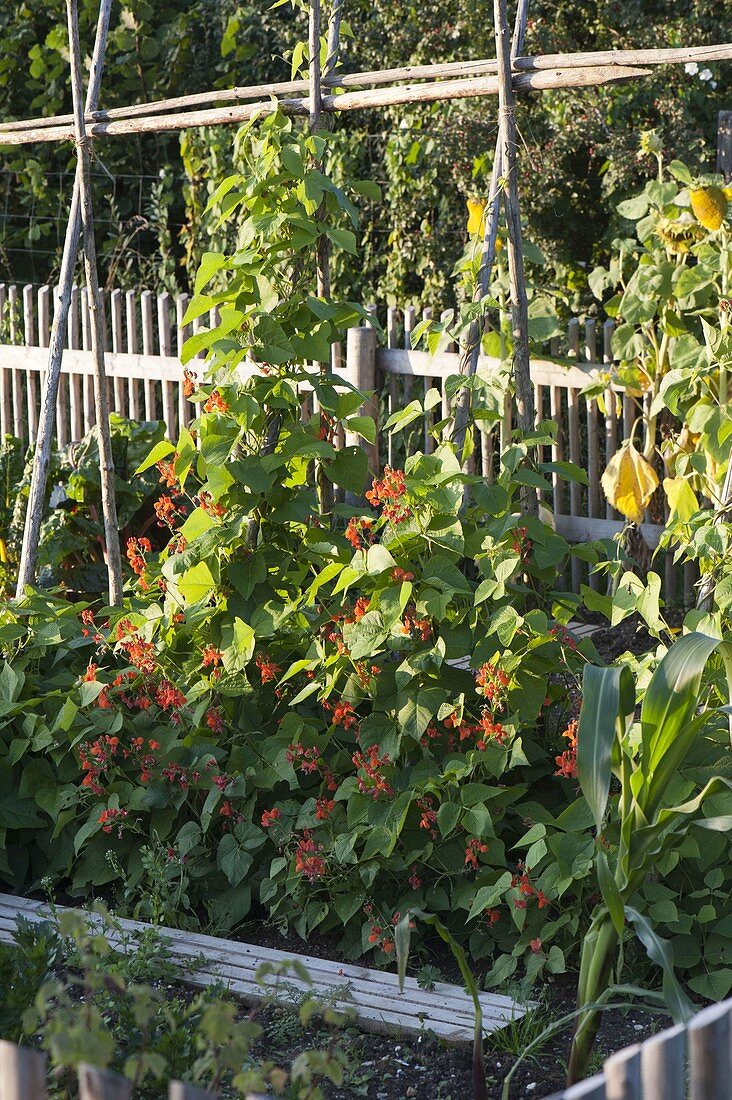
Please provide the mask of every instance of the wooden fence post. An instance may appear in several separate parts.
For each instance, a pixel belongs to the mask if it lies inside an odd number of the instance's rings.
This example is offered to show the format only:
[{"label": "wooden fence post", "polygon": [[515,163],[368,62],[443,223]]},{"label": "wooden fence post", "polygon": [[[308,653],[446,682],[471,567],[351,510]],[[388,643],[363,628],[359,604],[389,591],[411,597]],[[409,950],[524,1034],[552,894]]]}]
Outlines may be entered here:
[{"label": "wooden fence post", "polygon": [[732,1007],[729,1001],[718,1005],[714,1005],[698,1013],[688,1024],[688,1032],[690,1067],[690,1100],[728,1100],[732,1092],[732,1073],[730,1065],[730,1050]]},{"label": "wooden fence post", "polygon": [[[369,326],[350,328],[347,333],[346,375],[350,383],[360,391],[367,394],[375,389],[376,379],[376,330]],[[378,420],[378,403],[374,391],[366,398],[361,410],[361,415],[373,417],[376,424],[376,436],[375,443],[371,445],[352,433],[347,433],[346,438],[347,445],[362,446],[367,453],[369,471],[372,477],[378,476],[379,469]]]},{"label": "wooden fence post", "polygon": [[36,1051],[22,1048],[4,1040],[0,1040],[0,1100],[46,1100],[46,1056]]},{"label": "wooden fence post", "polygon": [[129,1100],[132,1094],[132,1082],[126,1078],[110,1071],[98,1069],[87,1064],[80,1064],[79,1069],[79,1100]]}]

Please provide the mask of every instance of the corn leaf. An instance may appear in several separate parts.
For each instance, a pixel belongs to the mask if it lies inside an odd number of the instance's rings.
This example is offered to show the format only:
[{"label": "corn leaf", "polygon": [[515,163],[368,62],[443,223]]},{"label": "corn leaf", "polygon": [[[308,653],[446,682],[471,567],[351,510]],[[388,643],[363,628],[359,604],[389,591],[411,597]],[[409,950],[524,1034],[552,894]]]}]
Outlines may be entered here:
[{"label": "corn leaf", "polygon": [[657,934],[648,918],[631,907],[626,907],[626,916],[634,924],[636,932],[652,962],[656,963],[662,970],[664,999],[675,1023],[684,1023],[694,1014],[694,1007],[684,992],[674,972],[672,951],[669,942]]},{"label": "corn leaf", "polygon": [[627,715],[633,712],[635,700],[633,678],[627,666],[608,668],[589,665],[585,668],[583,680],[583,701],[579,721],[577,761],[580,786],[593,814],[597,830],[601,829],[609,792],[612,767],[612,749],[619,727]]},{"label": "corn leaf", "polygon": [[[683,759],[698,731],[699,723],[691,721],[696,707],[704,668],[713,651],[724,648],[726,664],[730,658],[730,645],[697,631],[683,636],[677,640],[662,660],[653,675],[646,691],[641,711],[642,743],[641,765],[646,784],[645,812],[650,817],[660,803],[665,787]],[[654,783],[655,772],[660,773]]]},{"label": "corn leaf", "polygon": [[612,923],[619,937],[622,937],[625,918],[623,901],[615,879],[609,867],[606,855],[602,848],[598,848],[596,856],[596,863],[598,882],[604,903],[607,907]]}]

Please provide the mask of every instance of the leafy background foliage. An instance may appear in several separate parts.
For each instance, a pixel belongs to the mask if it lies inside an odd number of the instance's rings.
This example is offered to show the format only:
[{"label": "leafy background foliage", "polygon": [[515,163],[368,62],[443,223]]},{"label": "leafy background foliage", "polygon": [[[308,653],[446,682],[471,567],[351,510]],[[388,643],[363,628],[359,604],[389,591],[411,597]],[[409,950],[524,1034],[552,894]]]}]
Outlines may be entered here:
[{"label": "leafy background foliage", "polygon": [[[613,204],[635,187],[647,168],[638,158],[638,131],[658,125],[670,155],[712,163],[717,111],[726,105],[721,78],[716,89],[678,66],[658,70],[645,81],[611,88],[544,94],[520,100],[519,122],[528,153],[522,160],[522,202],[530,234],[580,294],[585,286],[584,265],[599,257],[615,222]],[[495,138],[493,118],[484,101],[369,112],[337,123],[352,136],[339,152],[345,174],[373,179],[384,186],[383,201],[365,208],[363,264],[358,273],[341,271],[348,297],[451,306],[450,272],[463,247],[466,195],[485,192]],[[110,281],[123,286],[188,287],[206,244],[211,225],[199,217],[215,178],[220,178],[231,158],[229,130],[192,131],[181,139],[166,135],[100,143],[97,151],[116,184],[97,166],[97,210],[107,223],[103,253]],[[101,102],[108,107],[208,88],[289,77],[289,53],[303,34],[300,15],[285,6],[269,11],[228,0],[151,4],[134,0],[115,18]],[[554,3],[533,3],[526,45],[527,53],[642,46],[683,45],[718,41],[732,16],[731,1]],[[344,41],[344,64],[349,70],[493,55],[491,23],[461,0],[421,5],[354,2],[346,13],[354,35]],[[57,268],[67,199],[73,167],[70,150],[39,146],[5,151],[0,182],[6,192],[0,255],[1,277],[7,281],[46,281]],[[66,84],[65,31],[61,7],[28,0],[0,12],[0,110],[5,118],[70,109]],[[92,41],[95,5],[89,0],[81,4],[84,40]],[[18,58],[28,58],[28,80],[16,80]]]}]

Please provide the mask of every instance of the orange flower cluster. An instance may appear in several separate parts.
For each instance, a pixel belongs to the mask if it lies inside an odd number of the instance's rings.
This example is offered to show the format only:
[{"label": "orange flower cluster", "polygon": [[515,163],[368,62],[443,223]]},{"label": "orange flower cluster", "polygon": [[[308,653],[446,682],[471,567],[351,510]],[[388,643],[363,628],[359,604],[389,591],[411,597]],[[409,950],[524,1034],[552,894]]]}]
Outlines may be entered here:
[{"label": "orange flower cluster", "polygon": [[426,795],[416,800],[417,806],[421,813],[419,828],[425,829],[429,831],[432,838],[436,840],[437,832],[435,828],[437,816],[436,812],[433,808],[433,802],[431,796]]},{"label": "orange flower cluster", "polygon": [[203,410],[205,413],[216,412],[223,414],[227,413],[230,409],[229,405],[223,398],[218,390],[214,389],[209,396],[204,405]]},{"label": "orange flower cluster", "polygon": [[372,532],[373,522],[368,519],[362,519],[355,517],[351,517],[348,522],[345,532],[345,538],[350,543],[354,550],[358,550],[372,543],[375,537]]},{"label": "orange flower cluster", "polygon": [[146,562],[143,554],[151,552],[151,542],[146,538],[139,538],[130,537],[127,542],[126,555],[131,568],[137,576],[141,576],[144,572],[146,566]]},{"label": "orange flower cluster", "polygon": [[335,726],[341,726],[347,730],[358,727],[358,717],[351,703],[345,700],[341,700],[332,705],[326,699],[321,702],[324,712],[332,714],[331,724]]},{"label": "orange flower cluster", "polygon": [[316,800],[316,810],[315,814],[316,820],[323,821],[328,820],[334,811],[336,804],[334,799],[320,798]]},{"label": "orange flower cluster", "polygon": [[564,625],[558,625],[550,629],[549,635],[557,640],[560,644],[565,646],[572,652],[576,652],[578,648],[578,643]]},{"label": "orange flower cluster", "polygon": [[323,877],[327,871],[325,861],[321,854],[323,848],[313,840],[309,830],[305,830],[302,837],[298,843],[295,856],[295,871],[301,874],[312,883]]},{"label": "orange flower cluster", "polygon": [[384,518],[395,524],[406,521],[411,515],[411,510],[401,501],[406,492],[405,476],[403,470],[394,470],[387,465],[382,479],[373,479],[371,490],[367,491],[365,495],[367,500],[375,507],[380,507]]},{"label": "orange flower cluster", "polygon": [[[176,488],[178,484],[178,478],[175,472],[174,465],[174,461],[166,460],[162,459],[156,463],[156,467],[160,475],[159,481],[164,483],[167,488]],[[175,458],[179,457],[176,453]]]},{"label": "orange flower cluster", "polygon": [[276,680],[283,670],[265,654],[255,654],[255,664],[260,673],[262,684]]},{"label": "orange flower cluster", "polygon": [[366,597],[359,597],[356,601],[351,615],[346,615],[344,618],[344,622],[351,623],[360,621],[369,610],[370,603],[370,599]]},{"label": "orange flower cluster", "polygon": [[415,579],[415,575],[411,572],[406,571],[399,567],[395,567],[391,573],[391,579],[395,582],[410,582]]},{"label": "orange flower cluster", "polygon": [[577,745],[578,721],[574,718],[561,736],[569,742],[569,747],[559,755],[555,757],[555,761],[558,766],[555,776],[576,779],[578,775],[577,762]]},{"label": "orange flower cluster", "polygon": [[110,834],[115,826],[117,826],[118,832],[118,836],[122,837],[123,823],[128,816],[128,811],[121,809],[111,808],[102,811],[98,819],[98,823],[102,825],[103,832]]},{"label": "orange flower cluster", "polygon": [[402,630],[405,635],[416,635],[423,641],[430,641],[432,630],[429,619],[425,618],[417,618],[416,611],[413,606],[406,610],[402,623]]},{"label": "orange flower cluster", "polygon": [[187,700],[185,694],[169,681],[163,678],[158,686],[155,693],[155,700],[160,707],[164,710],[173,712],[171,718],[176,717],[180,708],[186,704]]},{"label": "orange flower cluster", "polygon": [[522,564],[526,564],[532,549],[532,542],[527,536],[528,532],[526,527],[516,527],[512,533],[513,535],[512,547],[513,551],[521,556]]},{"label": "orange flower cluster", "polygon": [[116,736],[103,735],[92,742],[87,742],[79,748],[79,756],[82,769],[85,773],[82,782],[82,786],[90,788],[94,794],[103,795],[103,789],[99,781],[117,753],[119,746],[119,740]]},{"label": "orange flower cluster", "polygon": [[227,508],[222,504],[214,502],[210,493],[203,490],[199,492],[197,499],[200,506],[206,513],[216,518],[221,518],[227,512]]},{"label": "orange flower cluster", "polygon": [[476,674],[476,685],[478,692],[483,694],[489,701],[494,711],[502,710],[506,701],[510,679],[506,672],[491,663],[484,663]]},{"label": "orange flower cluster", "polygon": [[478,855],[487,852],[489,846],[485,843],[481,842],[478,838],[471,838],[465,850],[465,865],[473,869],[477,870],[479,866]]},{"label": "orange flower cluster", "polygon": [[206,710],[205,720],[207,727],[211,729],[214,733],[220,733],[223,728],[223,721],[220,709],[213,707]]},{"label": "orange flower cluster", "polygon": [[143,640],[127,618],[117,623],[116,635],[121,649],[125,651],[131,663],[143,673],[149,675],[156,671],[156,662],[154,656],[155,649],[153,644]]},{"label": "orange flower cluster", "polygon": [[391,798],[395,792],[380,770],[389,765],[389,757],[386,753],[382,758],[378,754],[378,745],[373,744],[366,751],[366,755],[359,752],[355,753],[352,757],[353,764],[362,775],[357,775],[357,784],[360,792],[377,800],[382,793]]},{"label": "orange flower cluster", "polygon": [[282,811],[276,807],[272,809],[263,811],[261,818],[261,826],[264,828],[269,828],[278,820],[282,817]]},{"label": "orange flower cluster", "polygon": [[212,645],[206,645],[202,651],[202,664],[204,668],[212,666],[216,669],[222,660],[222,654],[219,648]]},{"label": "orange flower cluster", "polygon": [[196,375],[189,369],[184,367],[184,372],[183,391],[186,398],[192,397],[196,392],[198,385]]},{"label": "orange flower cluster", "polygon": [[176,504],[170,496],[164,495],[154,504],[154,510],[160,527],[168,527],[172,532],[174,529],[174,523],[178,516],[185,514],[187,510],[185,506]]},{"label": "orange flower cluster", "polygon": [[549,900],[545,894],[531,883],[529,872],[520,861],[518,867],[519,873],[512,876],[511,883],[512,888],[518,887],[520,897],[514,899],[513,903],[515,908],[520,909],[527,909],[527,899],[533,897],[537,900],[539,909],[542,909],[549,904]]}]

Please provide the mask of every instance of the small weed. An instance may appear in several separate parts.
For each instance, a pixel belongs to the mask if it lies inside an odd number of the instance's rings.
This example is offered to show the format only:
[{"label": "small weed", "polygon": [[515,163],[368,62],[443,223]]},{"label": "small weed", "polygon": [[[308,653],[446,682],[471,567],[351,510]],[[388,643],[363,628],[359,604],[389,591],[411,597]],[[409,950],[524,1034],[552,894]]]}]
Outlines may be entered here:
[{"label": "small weed", "polygon": [[[503,1026],[491,1033],[488,1040],[489,1048],[495,1052],[517,1058],[522,1055],[530,1044],[540,1039],[543,1033],[553,1021],[554,1017],[544,1004],[526,1011],[523,1015],[513,1017]],[[552,1036],[547,1035],[545,1041],[540,1043],[529,1057],[536,1062],[539,1053]]]},{"label": "small weed", "polygon": [[440,968],[430,964],[425,964],[416,972],[416,980],[419,987],[424,990],[429,991],[434,989],[437,982],[445,980]]}]

